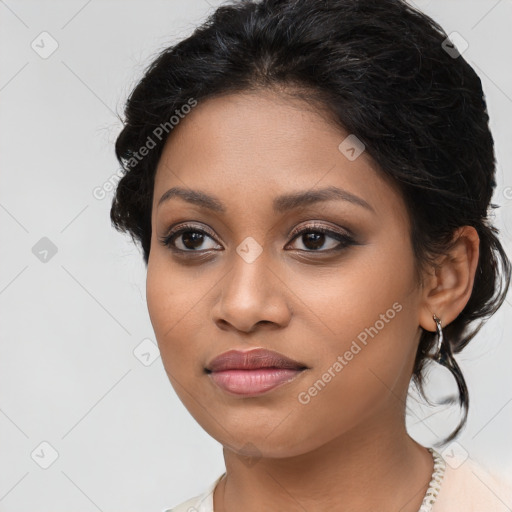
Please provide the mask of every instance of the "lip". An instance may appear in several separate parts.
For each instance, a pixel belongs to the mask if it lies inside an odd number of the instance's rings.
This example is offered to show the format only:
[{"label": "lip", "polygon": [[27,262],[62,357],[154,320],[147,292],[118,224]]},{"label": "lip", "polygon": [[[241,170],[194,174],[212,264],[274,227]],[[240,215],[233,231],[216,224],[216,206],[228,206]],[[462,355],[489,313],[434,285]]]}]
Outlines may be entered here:
[{"label": "lip", "polygon": [[265,368],[292,369],[305,369],[306,365],[285,356],[277,352],[260,348],[247,351],[230,350],[221,354],[213,359],[206,367],[206,371],[213,372],[228,370],[251,370]]},{"label": "lip", "polygon": [[293,380],[308,367],[304,364],[289,358],[277,352],[260,348],[248,351],[230,350],[216,357],[206,366],[205,371],[217,386],[230,394],[248,396],[258,396]]}]

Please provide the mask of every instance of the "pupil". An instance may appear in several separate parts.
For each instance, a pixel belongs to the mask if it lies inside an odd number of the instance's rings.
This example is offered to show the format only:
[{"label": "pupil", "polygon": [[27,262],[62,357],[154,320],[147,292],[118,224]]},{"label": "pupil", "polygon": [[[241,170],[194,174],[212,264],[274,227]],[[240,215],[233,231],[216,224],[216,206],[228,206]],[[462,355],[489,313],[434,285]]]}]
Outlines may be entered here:
[{"label": "pupil", "polygon": [[191,248],[195,248],[200,247],[203,241],[203,236],[201,233],[195,232],[186,232],[182,234],[182,236],[184,245],[189,249]]},{"label": "pupil", "polygon": [[[324,242],[325,234],[321,233],[310,233],[303,235],[303,238],[306,237],[307,241],[303,244],[307,247],[311,249],[315,249],[320,248],[323,246]],[[313,242],[313,244],[308,245],[309,242]]]}]

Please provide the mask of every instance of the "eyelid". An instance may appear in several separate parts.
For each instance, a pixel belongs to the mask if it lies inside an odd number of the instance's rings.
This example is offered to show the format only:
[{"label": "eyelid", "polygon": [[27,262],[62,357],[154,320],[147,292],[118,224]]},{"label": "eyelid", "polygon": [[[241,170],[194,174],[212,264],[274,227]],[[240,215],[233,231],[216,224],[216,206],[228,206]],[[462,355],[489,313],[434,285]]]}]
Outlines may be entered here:
[{"label": "eyelid", "polygon": [[347,237],[352,237],[356,236],[348,228],[330,227],[328,223],[326,226],[325,221],[317,221],[313,220],[306,224],[293,229],[288,235],[288,237],[294,238],[295,236],[304,232],[317,230],[327,234],[331,233]]},{"label": "eyelid", "polygon": [[165,236],[169,237],[173,235],[182,230],[187,229],[200,231],[204,231],[206,233],[214,239],[216,239],[212,229],[207,226],[203,224],[201,226],[190,223],[185,222],[183,223],[179,223],[168,230]]},{"label": "eyelid", "polygon": [[[211,229],[203,224],[200,226],[187,222],[179,223],[167,230],[163,236],[159,238],[160,242],[172,250],[179,253],[193,253],[195,252],[199,254],[204,251],[187,251],[180,249],[176,248],[170,239],[176,235],[180,236],[183,232],[190,231],[203,232],[209,236],[213,240],[220,245],[215,235]],[[218,250],[216,249],[207,249],[210,250]]]}]

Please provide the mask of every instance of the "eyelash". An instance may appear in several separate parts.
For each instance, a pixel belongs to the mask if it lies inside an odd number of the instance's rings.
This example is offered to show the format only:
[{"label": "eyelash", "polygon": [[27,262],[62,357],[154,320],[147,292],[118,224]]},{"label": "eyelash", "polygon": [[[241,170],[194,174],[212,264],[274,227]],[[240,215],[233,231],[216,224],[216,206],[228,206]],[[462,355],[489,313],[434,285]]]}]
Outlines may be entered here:
[{"label": "eyelash", "polygon": [[[309,253],[331,253],[336,251],[340,251],[352,245],[356,244],[354,238],[350,235],[331,230],[319,224],[312,224],[306,226],[299,230],[291,233],[292,239],[290,243],[294,241],[302,235],[308,233],[322,233],[328,235],[340,243],[337,247],[326,250],[306,250],[298,249],[299,251]],[[199,254],[218,249],[194,250],[185,250],[177,248],[173,243],[173,240],[183,233],[190,232],[205,234],[211,238],[217,243],[214,236],[208,230],[200,229],[193,225],[187,224],[182,224],[179,228],[171,231],[165,236],[160,238],[160,243],[179,255]]]}]

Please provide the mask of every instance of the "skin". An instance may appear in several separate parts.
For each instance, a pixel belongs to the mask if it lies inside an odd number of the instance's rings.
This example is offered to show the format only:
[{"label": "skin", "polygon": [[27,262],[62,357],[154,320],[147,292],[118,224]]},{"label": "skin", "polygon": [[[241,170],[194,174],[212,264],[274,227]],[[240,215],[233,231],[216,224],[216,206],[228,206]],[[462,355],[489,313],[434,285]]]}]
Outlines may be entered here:
[{"label": "skin", "polygon": [[[278,510],[315,512],[324,510],[417,512],[429,483],[434,464],[430,453],[407,434],[405,427],[405,402],[421,328],[435,332],[434,312],[446,326],[461,312],[470,297],[478,258],[478,235],[471,226],[459,229],[459,241],[449,254],[440,258],[438,271],[424,271],[422,286],[416,278],[407,210],[398,191],[365,152],[351,162],[337,149],[347,134],[310,106],[278,92],[260,91],[232,94],[200,102],[170,134],[156,171],[152,215],[152,239],[147,272],[147,305],[165,369],[180,399],[199,424],[224,447],[226,474],[214,491],[215,512]],[[203,369],[214,357],[230,349],[246,350],[257,347],[275,350],[309,367],[292,381],[259,397],[230,396],[216,386]],[[365,329],[371,326],[397,302],[402,308],[306,405],[297,396],[312,387]],[[279,195],[331,186],[346,190],[370,204],[371,210],[345,200],[324,201],[277,214],[272,211],[272,200]],[[211,211],[177,197],[157,205],[162,195],[175,185],[215,195],[225,205],[225,213]],[[313,244],[306,236],[290,237],[291,230],[310,226],[312,221],[336,232],[352,231],[357,244],[326,252],[340,243],[330,235]],[[194,255],[181,258],[160,242],[170,228],[184,222],[193,224],[192,230],[211,230],[195,244],[178,235],[174,245]],[[248,236],[257,241],[263,252],[250,264],[235,251]]]}]

